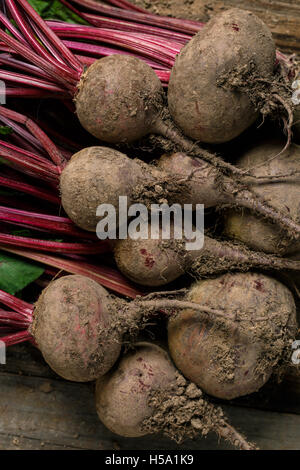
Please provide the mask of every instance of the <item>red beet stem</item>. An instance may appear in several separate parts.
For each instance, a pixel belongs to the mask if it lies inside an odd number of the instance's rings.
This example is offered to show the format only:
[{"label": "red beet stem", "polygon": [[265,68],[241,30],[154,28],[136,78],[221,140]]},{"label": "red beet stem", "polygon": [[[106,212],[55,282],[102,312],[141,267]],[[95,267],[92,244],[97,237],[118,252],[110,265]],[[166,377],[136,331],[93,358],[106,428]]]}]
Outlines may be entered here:
[{"label": "red beet stem", "polygon": [[0,176],[0,186],[16,190],[25,193],[56,205],[60,205],[60,198],[45,190],[43,190],[29,184],[5,177]]},{"label": "red beet stem", "polygon": [[0,243],[10,246],[16,246],[34,249],[48,252],[61,253],[74,253],[90,255],[95,254],[101,254],[107,252],[107,244],[103,244],[102,242],[80,243],[57,242],[53,241],[36,239],[27,237],[17,236],[4,233],[0,233]]},{"label": "red beet stem", "polygon": [[[30,88],[25,87],[23,88],[17,87],[19,88],[6,88],[5,93],[7,98],[8,97],[30,98],[40,99],[51,98],[53,98],[53,92],[48,91],[40,89]],[[70,96],[67,92],[62,93],[58,92],[56,92],[56,98],[62,98],[62,99],[71,97]]]},{"label": "red beet stem", "polygon": [[58,52],[56,50],[51,44],[45,36],[38,28],[33,21],[29,18],[28,19],[28,20],[32,28],[39,39],[49,51],[51,57],[55,59],[63,66],[65,66],[65,63]]},{"label": "red beet stem", "polygon": [[60,257],[36,252],[29,250],[24,250],[17,248],[13,248],[5,246],[0,246],[2,250],[19,255],[26,258],[39,262],[45,265],[51,266],[71,274],[77,274],[89,277],[105,287],[119,294],[126,296],[130,298],[134,298],[138,295],[142,295],[142,291],[138,289],[129,281],[117,271],[111,268],[97,265],[96,266],[81,259],[79,261],[67,259]]},{"label": "red beet stem", "polygon": [[[38,31],[35,27],[34,23],[32,24],[33,28],[31,26],[26,20],[26,17],[21,13],[13,0],[5,0],[13,19],[18,26],[25,39],[30,47],[32,47],[34,51],[46,60],[57,66],[56,57],[51,56],[45,47],[43,47],[39,41],[35,38],[35,33],[39,36]],[[68,73],[70,69],[59,59],[60,67]],[[43,39],[43,37],[40,38]]]},{"label": "red beet stem", "polygon": [[[185,43],[191,38],[191,35],[186,34],[179,32],[171,31],[167,29],[157,26],[152,26],[139,23],[135,21],[128,21],[119,19],[110,18],[106,16],[100,16],[80,11],[68,2],[65,0],[61,0],[61,4],[62,3],[84,20],[94,26],[101,27],[108,27],[112,29],[118,29],[124,31],[144,32],[150,34],[175,40]],[[136,7],[136,11],[139,11],[143,13],[147,13],[147,11]]]},{"label": "red beet stem", "polygon": [[55,166],[50,162],[45,159],[6,142],[0,140],[0,156],[6,160],[12,163],[15,168],[27,174],[36,178],[40,178],[41,177],[45,180],[52,183],[58,183],[59,177],[59,172],[56,166]]},{"label": "red beet stem", "polygon": [[130,10],[139,12],[143,13],[147,13],[147,10],[144,9],[125,0],[107,0],[107,3],[109,3],[113,5],[126,10]]},{"label": "red beet stem", "polygon": [[[86,58],[89,62],[89,65],[99,58],[99,57],[108,56],[116,54],[127,55],[131,55],[144,61],[153,68],[162,69],[166,69],[160,62],[153,59],[146,58],[139,54],[133,52],[129,52],[122,49],[112,48],[95,44],[91,44],[84,42],[75,41],[63,40],[64,44],[69,48],[74,51],[83,52],[94,55],[94,57],[89,56],[82,59],[85,63],[87,63]],[[0,60],[1,62],[1,55]]]},{"label": "red beet stem", "polygon": [[106,43],[122,47],[134,52],[139,51],[140,54],[151,59],[158,61],[167,66],[172,67],[174,63],[175,57],[180,51],[182,44],[157,38],[153,36],[122,32],[108,29],[96,28],[78,25],[64,24],[53,22],[49,22],[53,30],[60,38],[79,38],[87,40],[100,40]]},{"label": "red beet stem", "polygon": [[104,39],[112,33],[117,40],[118,37],[126,39],[143,39],[152,43],[158,45],[171,51],[177,53],[182,46],[182,44],[177,42],[174,38],[170,39],[161,38],[153,34],[142,33],[137,31],[124,31],[113,28],[102,28],[86,25],[72,24],[59,21],[47,21],[47,23],[52,30],[61,35],[71,34],[78,35],[88,39],[97,39],[101,40]]},{"label": "red beet stem", "polygon": [[171,71],[165,70],[155,70],[155,72],[164,85],[167,85],[169,81],[170,77]]},{"label": "red beet stem", "polygon": [[8,335],[0,338],[1,341],[5,343],[7,347],[10,346],[12,346],[23,342],[30,341],[33,339],[32,335],[26,330],[19,332]]},{"label": "red beet stem", "polygon": [[[65,217],[54,216],[52,215],[32,212],[0,206],[0,220],[21,225],[25,224],[36,228],[40,228],[51,232],[55,232],[82,239],[97,241],[97,238],[95,234],[81,230],[69,219]],[[109,245],[104,243],[107,247],[107,251],[109,251]]]},{"label": "red beet stem", "polygon": [[[16,137],[22,140],[22,142],[26,142],[28,144],[32,147],[30,151],[31,153],[35,153],[38,149],[38,152],[44,153],[44,150],[40,142],[31,134],[25,129],[14,121],[0,114],[0,121],[9,127],[14,131],[11,136],[11,137],[15,138]],[[0,113],[1,111],[1,106],[0,108]]]},{"label": "red beet stem", "polygon": [[[38,76],[45,79],[49,82],[49,78],[47,74],[41,69],[40,68],[33,65],[20,60],[14,58],[11,54],[5,53],[1,54],[0,55],[0,63],[3,64],[11,66],[15,68],[24,72]],[[55,82],[51,82],[49,83],[53,83]]]},{"label": "red beet stem", "polygon": [[66,89],[73,95],[78,79],[77,74],[68,73],[61,69],[60,64],[54,65],[38,55],[29,47],[25,45],[13,38],[8,34],[2,30],[0,30],[0,39],[22,57],[24,57],[30,62],[46,71],[51,78],[63,84]]},{"label": "red beet stem", "polygon": [[185,33],[193,34],[199,31],[203,25],[203,24],[196,21],[190,20],[165,17],[153,14],[127,10],[120,10],[120,9],[104,5],[101,3],[91,0],[73,0],[74,3],[86,9],[103,14],[107,16],[134,21],[140,23],[163,27],[169,29]]},{"label": "red beet stem", "polygon": [[59,151],[56,146],[40,127],[31,119],[21,114],[4,107],[0,105],[0,116],[3,116],[13,120],[14,121],[23,124],[30,132],[40,143],[47,152],[51,158],[54,163],[59,167],[63,166],[64,161],[63,157]]},{"label": "red beet stem", "polygon": [[1,326],[5,325],[5,326],[14,328],[23,329],[27,328],[30,324],[30,323],[29,319],[24,319],[24,316],[16,312],[9,311],[0,309],[0,322]]},{"label": "red beet stem", "polygon": [[77,73],[77,80],[79,79],[82,73],[82,69],[80,63],[74,56],[64,45],[59,39],[51,30],[40,16],[28,2],[27,0],[16,0],[22,7],[26,12],[30,18],[31,18],[54,47],[59,51],[61,55],[70,65]]},{"label": "red beet stem", "polygon": [[124,31],[127,32],[131,32],[144,33],[152,35],[156,37],[160,37],[168,39],[179,42],[184,44],[190,40],[192,36],[187,34],[177,32],[155,26],[146,25],[130,21],[123,20],[88,14],[84,16],[89,22],[95,26]]},{"label": "red beet stem", "polygon": [[16,37],[16,39],[23,43],[23,44],[27,45],[26,41],[25,40],[18,30],[14,26],[11,22],[4,14],[0,12],[0,22],[4,25],[6,29],[8,29],[11,34]]},{"label": "red beet stem", "polygon": [[30,321],[32,314],[32,305],[2,290],[0,290],[0,303],[12,309],[20,315]]},{"label": "red beet stem", "polygon": [[29,86],[46,90],[52,93],[62,93],[66,90],[48,81],[43,80],[35,78],[21,74],[0,69],[0,79],[9,82],[17,83],[23,85],[29,85]]}]

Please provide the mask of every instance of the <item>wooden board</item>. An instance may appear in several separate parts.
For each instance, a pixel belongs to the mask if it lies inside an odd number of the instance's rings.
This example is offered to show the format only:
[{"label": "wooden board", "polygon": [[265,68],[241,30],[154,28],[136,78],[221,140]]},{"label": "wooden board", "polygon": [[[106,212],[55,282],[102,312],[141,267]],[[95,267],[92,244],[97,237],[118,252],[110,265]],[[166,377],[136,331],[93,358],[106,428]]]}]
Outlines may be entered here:
[{"label": "wooden board", "polygon": [[[185,442],[182,446],[178,446],[168,439],[161,436],[153,436],[136,439],[124,439],[109,432],[98,420],[95,409],[93,395],[93,384],[79,384],[63,381],[53,373],[45,363],[37,350],[29,345],[20,345],[9,349],[6,367],[0,365],[0,450],[9,449],[89,449],[122,450],[144,449],[148,450],[195,449],[229,449],[230,446],[211,435],[204,439]],[[277,386],[268,385],[261,393],[223,405],[232,423],[262,449],[300,449],[300,377],[292,368],[283,383]],[[300,53],[300,0],[281,1],[263,0],[212,0],[208,2],[204,0],[168,0],[135,0],[135,3],[149,6],[152,11],[163,14],[174,14],[206,21],[216,12],[234,6],[251,10],[258,14],[270,27],[278,46],[283,50]]]}]

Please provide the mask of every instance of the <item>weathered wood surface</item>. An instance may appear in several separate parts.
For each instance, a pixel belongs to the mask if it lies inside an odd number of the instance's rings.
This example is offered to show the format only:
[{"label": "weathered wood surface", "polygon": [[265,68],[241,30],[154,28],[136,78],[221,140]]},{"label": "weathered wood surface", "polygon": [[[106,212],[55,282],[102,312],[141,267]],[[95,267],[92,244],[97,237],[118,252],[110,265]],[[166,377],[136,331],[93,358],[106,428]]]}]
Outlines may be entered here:
[{"label": "weathered wood surface", "polygon": [[[122,450],[144,449],[148,450],[173,449],[226,449],[231,448],[213,436],[195,441],[185,442],[182,446],[178,446],[168,439],[160,436],[135,439],[124,439],[109,432],[98,420],[95,409],[93,395],[93,384],[77,384],[61,380],[48,367],[37,350],[29,345],[20,345],[9,349],[6,367],[0,365],[0,449],[89,449]],[[291,370],[281,385],[274,386],[269,385],[260,393],[246,399],[241,399],[223,407],[232,423],[262,449],[300,449],[300,377]],[[300,0],[283,0],[279,1],[265,0],[196,0],[192,1],[174,0],[167,1],[159,0],[135,0],[140,4],[148,4],[152,10],[158,13],[179,15],[206,21],[217,11],[234,6],[251,10],[258,14],[271,28],[278,46],[283,50],[300,53]]]},{"label": "weathered wood surface", "polygon": [[300,53],[300,0],[294,0],[209,0],[192,0],[188,1],[176,0],[165,1],[157,0],[152,1],[144,0],[134,0],[137,4],[148,7],[153,12],[166,15],[179,16],[196,19],[206,22],[212,16],[219,11],[233,7],[236,7],[250,10],[257,14],[271,29],[278,47],[284,51]]},{"label": "weathered wood surface", "polygon": [[[0,449],[52,449],[131,450],[136,449],[159,450],[183,449],[187,450],[200,449],[214,450],[231,448],[225,442],[218,442],[217,436],[211,435],[204,439],[185,442],[182,446],[178,446],[168,439],[161,436],[153,436],[136,439],[124,439],[109,432],[98,420],[95,409],[92,384],[79,384],[65,381],[56,376],[44,362],[39,352],[29,345],[18,345],[8,351],[7,364],[0,366]],[[232,423],[262,449],[300,449],[300,380],[290,377],[281,386],[272,388],[248,400],[233,404],[223,406]]]}]

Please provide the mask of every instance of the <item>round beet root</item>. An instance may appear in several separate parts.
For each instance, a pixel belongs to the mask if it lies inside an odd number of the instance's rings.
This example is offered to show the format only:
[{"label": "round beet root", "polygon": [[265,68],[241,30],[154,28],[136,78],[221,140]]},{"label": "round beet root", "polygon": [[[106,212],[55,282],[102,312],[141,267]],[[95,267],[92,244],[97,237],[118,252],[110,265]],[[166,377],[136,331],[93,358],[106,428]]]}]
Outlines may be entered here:
[{"label": "round beet root", "polygon": [[[96,137],[105,142],[111,143],[132,142],[141,138],[149,133],[157,114],[157,109],[161,108],[163,101],[163,89],[160,81],[152,68],[142,61],[130,56],[116,54],[111,56],[100,59],[90,66],[82,77],[78,93],[76,97],[76,111],[80,122],[85,129]],[[144,84],[141,89],[140,83]]]},{"label": "round beet root", "polygon": [[171,240],[163,242],[162,240],[151,239],[143,240],[133,240],[129,238],[122,240],[118,240],[115,245],[114,250],[114,257],[120,271],[127,277],[134,282],[145,286],[149,286],[153,287],[167,284],[178,278],[186,271],[183,262],[183,258],[180,251],[176,251],[176,246]]},{"label": "round beet root", "polygon": [[[299,220],[300,208],[300,186],[299,182],[300,162],[300,148],[293,144],[284,152],[280,153],[284,146],[284,142],[273,139],[259,144],[255,144],[240,157],[237,163],[239,167],[247,169],[252,168],[251,173],[260,178],[252,187],[253,192],[270,203],[274,208],[283,213],[289,214],[290,218],[296,222]],[[291,239],[286,231],[280,231],[276,225],[268,223],[265,219],[258,218],[252,215],[247,211],[240,212],[231,210],[225,217],[225,231],[227,235],[246,244],[251,248],[269,253],[285,255],[300,251],[300,240]],[[274,177],[277,175],[293,175],[289,177],[278,178],[278,183]],[[263,178],[267,179],[271,176],[272,180],[264,182]]]},{"label": "round beet root", "polygon": [[80,382],[94,380],[108,371],[118,358],[121,348],[121,339],[118,331],[111,328],[112,318],[110,309],[111,299],[105,289],[91,279],[77,275],[70,275],[58,279],[51,283],[42,293],[35,307],[33,321],[30,331],[43,355],[45,360],[53,370],[65,379]]},{"label": "round beet root", "polygon": [[159,167],[148,165],[137,159],[133,160],[122,153],[106,147],[91,147],[82,150],[74,155],[61,174],[60,185],[62,204],[66,212],[76,225],[86,230],[94,231],[100,220],[96,213],[99,205],[108,204],[113,205],[116,211],[116,227],[118,223],[119,196],[128,197],[128,206],[133,202],[148,204],[161,202],[178,203],[202,204],[206,207],[228,205],[247,208],[252,212],[263,215],[267,218],[290,232],[294,238],[299,238],[300,225],[286,214],[274,209],[256,196],[245,186],[247,179],[241,184],[223,174],[211,165],[198,158],[194,159],[182,153],[172,154],[169,164],[166,156],[162,158]]},{"label": "round beet root", "polygon": [[[194,36],[178,55],[171,73],[168,91],[168,100],[170,112],[175,122],[187,136],[199,141],[211,143],[227,142],[240,134],[252,124],[258,116],[257,109],[253,103],[254,95],[257,91],[257,79],[271,81],[275,64],[275,47],[270,30],[262,21],[251,12],[234,8],[221,13],[210,20],[204,28]],[[239,90],[235,87],[240,80],[244,84],[249,83],[249,90]],[[256,88],[251,89],[253,84]]]},{"label": "round beet root", "polygon": [[140,343],[136,345],[136,350],[126,354],[121,360],[116,369],[97,380],[96,391],[96,404],[99,417],[108,429],[120,435],[127,437],[139,437],[147,434],[147,430],[143,428],[143,421],[150,416],[153,411],[148,402],[151,391],[156,390],[166,389],[176,380],[176,371],[169,358],[167,353],[160,347],[149,343]]},{"label": "round beet root", "polygon": [[258,391],[268,380],[274,372],[279,372],[280,366],[284,366],[297,330],[295,302],[290,291],[278,281],[259,273],[241,273],[239,274],[227,274],[212,280],[198,281],[192,288],[188,296],[189,299],[223,312],[223,316],[213,321],[197,312],[189,310],[179,312],[177,316],[169,320],[168,333],[170,353],[176,365],[183,375],[195,383],[210,395],[224,399],[231,399]]},{"label": "round beet root", "polygon": [[80,151],[74,155],[62,172],[60,182],[61,197],[63,208],[74,223],[83,229],[91,231],[95,231],[97,223],[100,219],[96,215],[97,207],[101,204],[113,204],[118,214],[119,200],[119,196],[127,196],[129,199],[129,205],[133,188],[137,185],[139,181],[144,181],[143,174],[141,167],[122,153],[107,147],[90,147]]},{"label": "round beet root", "polygon": [[[130,238],[116,241],[114,248],[114,254],[117,265],[121,272],[132,281],[145,286],[155,286],[166,285],[186,273],[192,274],[194,278],[199,279],[231,271],[247,271],[254,267],[274,271],[289,270],[296,273],[300,272],[300,261],[281,258],[263,253],[250,250],[244,246],[214,239],[208,236],[204,236],[204,246],[200,249],[186,249],[186,239],[178,240],[173,238],[166,240],[162,238],[162,230],[160,230],[159,239],[150,238],[134,240]],[[150,234],[150,226],[147,233]]]},{"label": "round beet root", "polygon": [[155,433],[162,432],[178,442],[182,442],[185,438],[193,438],[200,434],[205,436],[208,432],[213,431],[237,447],[248,450],[253,448],[239,433],[226,422],[221,408],[213,405],[204,397],[202,391],[193,384],[186,381],[176,370],[165,350],[154,344],[142,342],[135,345],[135,349],[127,353],[120,361],[116,368],[97,381],[96,390],[96,406],[99,417],[105,426],[113,432],[125,437],[137,437]]}]

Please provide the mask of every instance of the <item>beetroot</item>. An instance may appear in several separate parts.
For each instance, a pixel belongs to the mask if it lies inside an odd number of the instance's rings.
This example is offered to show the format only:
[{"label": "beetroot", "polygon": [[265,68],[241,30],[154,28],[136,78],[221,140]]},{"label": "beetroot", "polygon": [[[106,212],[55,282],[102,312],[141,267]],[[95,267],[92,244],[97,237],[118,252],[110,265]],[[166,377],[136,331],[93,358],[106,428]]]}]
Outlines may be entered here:
[{"label": "beetroot", "polygon": [[[158,110],[162,107],[163,99],[163,91],[161,83],[154,71],[144,62],[129,56],[116,54],[99,60],[89,67],[81,79],[78,93],[76,97],[76,110],[79,120],[84,128],[102,141],[110,143],[132,142],[141,138],[149,133],[154,128]],[[139,83],[143,83],[142,89]]]},{"label": "beetroot", "polygon": [[[133,202],[149,204],[167,200],[170,203],[181,203],[202,204],[206,207],[228,205],[248,208],[255,213],[260,214],[273,221],[290,233],[293,237],[298,238],[300,233],[300,225],[286,214],[274,209],[261,198],[254,196],[245,184],[238,183],[201,159],[194,159],[179,153],[173,155],[169,163],[166,157],[159,168],[148,166],[138,160],[132,160],[120,152],[104,147],[90,147],[75,154],[62,172],[60,184],[62,203],[65,210],[74,223],[86,230],[95,231],[97,223],[96,209],[99,205],[109,203],[117,209],[120,196],[128,196],[128,206]],[[245,183],[253,180],[247,176]],[[160,171],[165,167],[166,171]]]},{"label": "beetroot", "polygon": [[113,204],[117,209],[119,202],[119,196],[126,196],[130,198],[134,187],[143,179],[143,173],[142,169],[139,165],[122,153],[107,147],[92,147],[82,150],[75,154],[70,162],[63,171],[60,180],[61,199],[64,209],[71,219],[80,227],[86,230],[95,231],[98,219],[96,215],[97,207],[101,204]]},{"label": "beetroot", "polygon": [[33,321],[30,331],[43,355],[45,360],[53,370],[65,379],[82,382],[93,380],[105,373],[113,366],[121,351],[121,340],[118,330],[111,327],[113,320],[110,297],[104,288],[90,279],[75,274],[58,279],[50,284],[43,292],[34,308]]},{"label": "beetroot", "polygon": [[282,372],[290,359],[291,344],[297,332],[296,311],[295,304],[291,292],[277,280],[258,273],[238,273],[224,275],[215,279],[199,281],[191,288],[188,297],[191,301],[200,303],[223,312],[223,315],[213,320],[189,309],[169,319],[168,331],[170,354],[176,365],[181,372],[210,395],[224,399],[230,399],[258,391],[268,380],[272,374]]},{"label": "beetroot", "polygon": [[139,284],[152,287],[167,284],[178,278],[185,272],[190,273],[197,278],[201,278],[229,271],[246,271],[254,267],[271,270],[280,270],[288,269],[294,271],[300,271],[300,262],[268,255],[262,252],[257,252],[249,250],[242,245],[233,244],[228,242],[216,240],[208,236],[205,237],[203,249],[185,250],[184,240],[163,240],[161,231],[159,239],[134,240],[129,238],[117,241],[114,246],[114,253],[116,262],[121,272],[131,280]]},{"label": "beetroot", "polygon": [[[260,178],[252,187],[252,191],[282,213],[288,214],[291,219],[297,222],[299,218],[300,208],[300,187],[299,183],[300,161],[300,150],[298,146],[293,144],[285,151],[281,153],[284,143],[280,140],[272,138],[252,145],[238,159],[237,164],[244,169],[253,168],[251,173]],[[246,244],[254,249],[276,254],[287,255],[300,251],[300,242],[290,237],[288,233],[284,231],[279,232],[276,226],[263,219],[256,218],[247,211],[240,212],[231,210],[225,216],[225,230],[227,235]],[[281,178],[280,175],[292,175],[287,178]],[[272,176],[272,180],[268,181],[268,176]]]},{"label": "beetroot", "polygon": [[187,136],[201,142],[217,143],[226,142],[238,136],[256,120],[260,112],[266,114],[272,111],[276,106],[282,108],[283,100],[278,94],[284,91],[284,87],[280,88],[280,80],[275,77],[275,45],[270,31],[266,25],[251,12],[234,8],[225,11],[211,19],[185,46],[177,57],[171,73],[168,91],[168,100],[170,112],[174,120]]},{"label": "beetroot", "polygon": [[193,438],[200,434],[206,436],[210,431],[214,431],[221,437],[227,440],[233,445],[241,449],[250,450],[254,448],[251,444],[228,423],[220,407],[212,405],[197,386],[185,380],[176,370],[165,350],[154,344],[146,342],[140,342],[135,345],[134,350],[127,353],[120,361],[116,368],[98,380],[96,388],[96,407],[100,419],[106,427],[117,434],[127,437],[137,437],[158,432],[162,432],[179,443],[186,438]]}]

